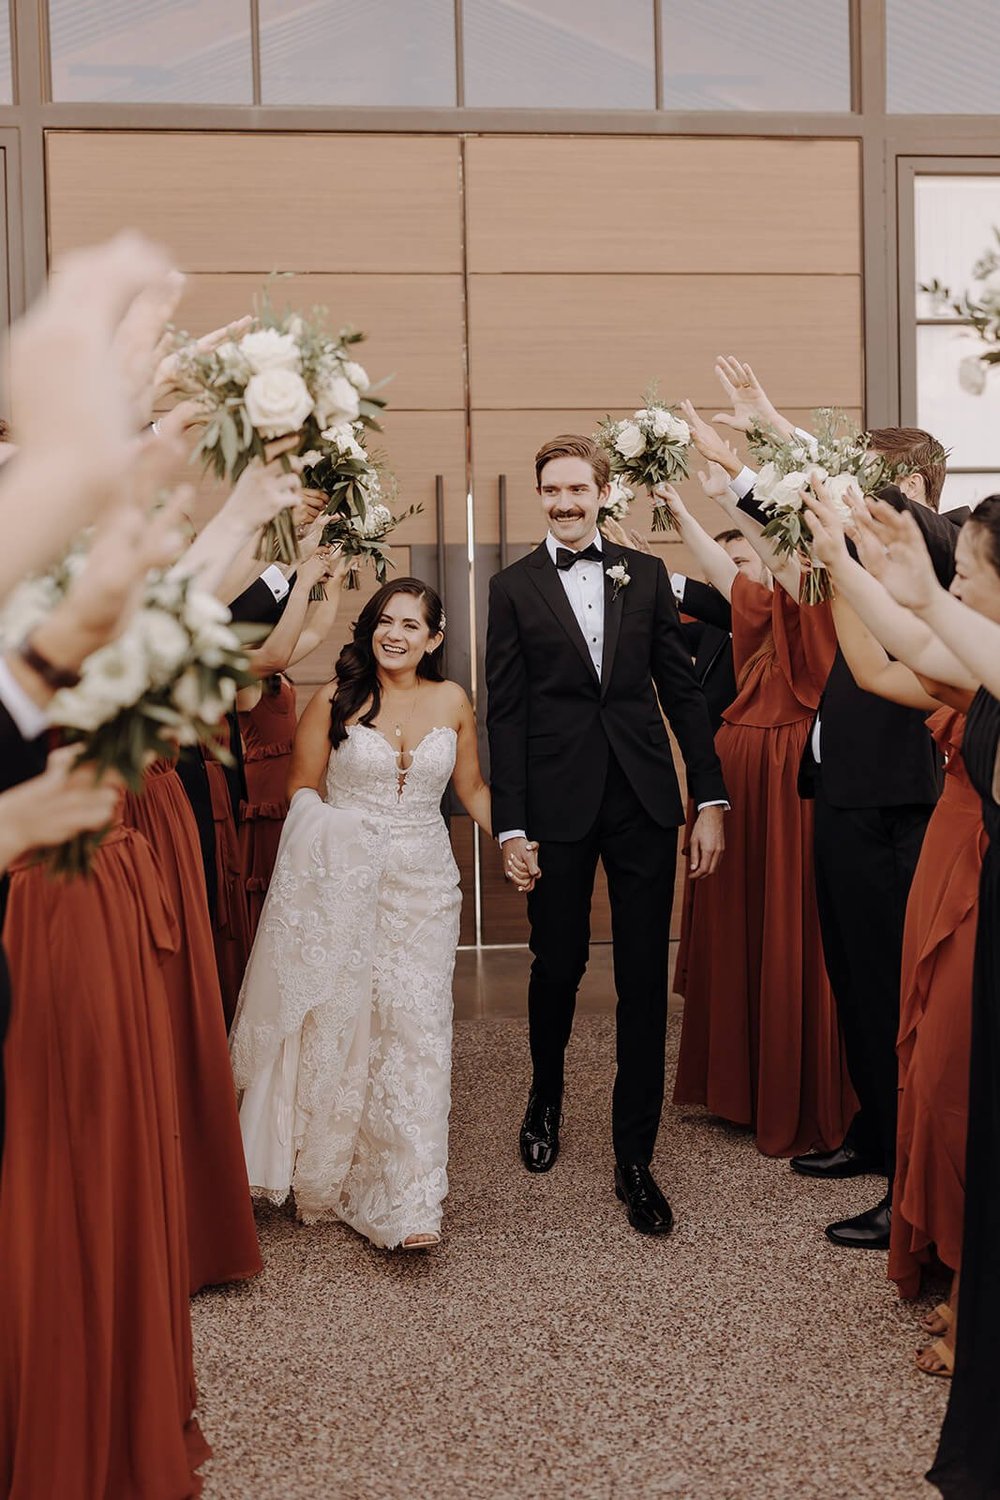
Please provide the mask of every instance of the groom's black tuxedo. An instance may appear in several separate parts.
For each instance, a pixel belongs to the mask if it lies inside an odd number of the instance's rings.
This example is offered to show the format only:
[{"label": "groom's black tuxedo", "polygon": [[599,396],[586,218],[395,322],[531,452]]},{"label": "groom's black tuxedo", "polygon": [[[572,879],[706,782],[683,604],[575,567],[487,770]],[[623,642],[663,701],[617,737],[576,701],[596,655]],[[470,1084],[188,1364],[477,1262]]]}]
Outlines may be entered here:
[{"label": "groom's black tuxedo", "polygon": [[[590,907],[598,858],[607,873],[613,928],[619,1064],[612,1106],[615,1154],[622,1163],[649,1163],[662,1107],[669,926],[676,860],[676,831],[685,814],[660,706],[671,722],[686,762],[689,792],[697,804],[726,799],[705,698],[695,677],[666,572],[659,560],[603,541],[604,621],[600,674],[546,544],[491,579],[486,665],[494,829],[499,833],[521,829],[538,842],[542,876],[528,900],[533,962],[529,991],[529,1019],[535,1091],[553,1104],[562,1097],[564,1052],[570,1036],[577,989],[588,960]],[[616,592],[606,569],[624,563],[630,581]]]}]

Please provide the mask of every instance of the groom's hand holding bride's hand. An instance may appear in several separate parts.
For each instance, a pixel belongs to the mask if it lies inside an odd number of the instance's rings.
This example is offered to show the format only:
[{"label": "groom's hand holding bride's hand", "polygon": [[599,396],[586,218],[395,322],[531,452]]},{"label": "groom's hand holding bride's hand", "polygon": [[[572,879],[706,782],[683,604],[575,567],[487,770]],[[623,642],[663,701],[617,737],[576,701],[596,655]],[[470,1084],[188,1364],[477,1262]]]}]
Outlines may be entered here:
[{"label": "groom's hand holding bride's hand", "polygon": [[515,837],[505,841],[502,847],[502,853],[505,877],[513,883],[520,891],[527,893],[534,889],[535,883],[542,876],[537,856],[538,844],[523,837]]},{"label": "groom's hand holding bride's hand", "polygon": [[725,847],[724,820],[724,808],[718,805],[710,805],[701,809],[693,826],[688,850],[689,858],[689,872],[691,880],[698,880],[715,873],[719,866]]}]

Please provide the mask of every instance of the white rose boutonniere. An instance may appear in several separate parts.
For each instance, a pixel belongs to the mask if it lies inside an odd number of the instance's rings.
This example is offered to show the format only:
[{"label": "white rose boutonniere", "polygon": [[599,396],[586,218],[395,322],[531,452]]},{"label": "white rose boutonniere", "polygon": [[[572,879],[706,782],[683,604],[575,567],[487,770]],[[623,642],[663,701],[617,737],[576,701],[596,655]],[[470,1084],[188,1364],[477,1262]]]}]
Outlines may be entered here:
[{"label": "white rose boutonniere", "polygon": [[621,591],[629,585],[631,577],[624,562],[619,562],[607,567],[606,573],[612,584],[612,600],[616,599]]}]

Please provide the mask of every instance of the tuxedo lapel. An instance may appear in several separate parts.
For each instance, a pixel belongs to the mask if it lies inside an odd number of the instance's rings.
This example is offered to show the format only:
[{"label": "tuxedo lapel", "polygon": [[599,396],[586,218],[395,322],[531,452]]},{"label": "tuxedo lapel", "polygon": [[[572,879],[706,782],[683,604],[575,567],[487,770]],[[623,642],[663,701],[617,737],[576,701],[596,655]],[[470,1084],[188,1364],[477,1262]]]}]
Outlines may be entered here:
[{"label": "tuxedo lapel", "polygon": [[615,588],[607,570],[623,559],[622,550],[611,545],[605,539],[603,545],[604,591],[604,635],[601,678],[602,698],[607,694],[620,632],[625,588]]},{"label": "tuxedo lapel", "polygon": [[531,580],[553,612],[567,635],[578,651],[592,680],[596,681],[596,671],[585,640],[556,569],[544,542],[528,559]]}]

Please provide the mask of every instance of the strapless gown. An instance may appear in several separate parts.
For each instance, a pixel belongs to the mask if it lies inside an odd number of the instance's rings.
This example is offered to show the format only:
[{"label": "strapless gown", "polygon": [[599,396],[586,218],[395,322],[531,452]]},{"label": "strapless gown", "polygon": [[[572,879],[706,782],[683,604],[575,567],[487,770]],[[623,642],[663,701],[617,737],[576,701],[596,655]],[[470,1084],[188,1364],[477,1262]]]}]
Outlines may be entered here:
[{"label": "strapless gown", "polygon": [[452,1019],[452,981],[460,912],[458,874],[440,804],[455,764],[457,736],[450,727],[436,727],[417,745],[400,791],[395,750],[376,729],[355,725],[329,760],[325,799],[305,788],[293,797],[241,994],[230,1043],[235,1079],[242,1096],[240,1119],[251,1189],[279,1203],[292,1191],[302,1221],[339,1217],[378,1246],[393,1247],[409,1235],[439,1231],[446,1184]]}]

